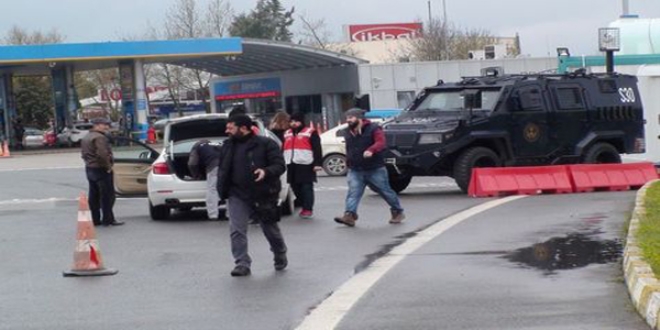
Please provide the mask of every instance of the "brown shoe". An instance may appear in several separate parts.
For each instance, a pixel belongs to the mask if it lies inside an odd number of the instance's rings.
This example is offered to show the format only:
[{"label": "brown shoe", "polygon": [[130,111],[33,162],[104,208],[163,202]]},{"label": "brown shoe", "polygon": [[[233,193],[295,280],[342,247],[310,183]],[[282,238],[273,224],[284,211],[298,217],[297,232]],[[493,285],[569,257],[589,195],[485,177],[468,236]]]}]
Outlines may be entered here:
[{"label": "brown shoe", "polygon": [[400,224],[405,218],[403,211],[391,211],[392,217],[389,221],[390,224]]},{"label": "brown shoe", "polygon": [[336,217],[334,218],[335,222],[343,224],[350,227],[354,227],[358,217],[357,215],[351,212],[345,212],[343,216],[341,217]]}]

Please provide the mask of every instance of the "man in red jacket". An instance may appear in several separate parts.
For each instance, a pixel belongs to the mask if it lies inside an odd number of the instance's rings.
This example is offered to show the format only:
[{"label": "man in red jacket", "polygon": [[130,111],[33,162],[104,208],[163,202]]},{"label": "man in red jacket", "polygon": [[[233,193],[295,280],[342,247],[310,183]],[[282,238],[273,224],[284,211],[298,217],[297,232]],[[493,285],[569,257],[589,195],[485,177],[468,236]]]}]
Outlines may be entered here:
[{"label": "man in red jacket", "polygon": [[400,224],[405,217],[397,195],[391,188],[385,163],[382,153],[386,148],[386,143],[384,133],[381,127],[364,118],[364,111],[354,107],[346,112],[346,119],[349,127],[344,135],[346,144],[348,172],[348,182],[349,188],[346,200],[346,209],[344,215],[333,220],[353,228],[358,218],[357,209],[367,184],[389,204],[391,211],[390,224]]}]

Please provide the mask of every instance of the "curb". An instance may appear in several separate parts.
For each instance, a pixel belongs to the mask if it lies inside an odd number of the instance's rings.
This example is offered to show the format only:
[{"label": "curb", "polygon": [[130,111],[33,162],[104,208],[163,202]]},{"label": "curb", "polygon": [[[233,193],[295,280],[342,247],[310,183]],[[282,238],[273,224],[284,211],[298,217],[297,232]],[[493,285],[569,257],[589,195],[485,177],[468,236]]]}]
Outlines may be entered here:
[{"label": "curb", "polygon": [[660,330],[660,281],[655,277],[649,264],[643,260],[642,254],[634,235],[638,229],[640,220],[639,216],[645,213],[644,201],[648,187],[660,180],[655,180],[648,183],[638,191],[636,198],[635,207],[632,213],[626,244],[623,255],[623,266],[625,281],[627,287],[633,304],[639,313],[653,329]]}]

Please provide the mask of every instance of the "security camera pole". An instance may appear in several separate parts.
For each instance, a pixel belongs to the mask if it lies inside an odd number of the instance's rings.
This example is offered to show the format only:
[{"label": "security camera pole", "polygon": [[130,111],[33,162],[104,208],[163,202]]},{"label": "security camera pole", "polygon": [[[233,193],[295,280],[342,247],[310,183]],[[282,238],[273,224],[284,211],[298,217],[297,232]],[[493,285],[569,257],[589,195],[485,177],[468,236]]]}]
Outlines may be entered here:
[{"label": "security camera pole", "polygon": [[614,71],[614,52],[620,50],[620,30],[617,28],[599,28],[599,47],[600,51],[604,51],[606,54],[606,70],[608,74],[612,74]]}]

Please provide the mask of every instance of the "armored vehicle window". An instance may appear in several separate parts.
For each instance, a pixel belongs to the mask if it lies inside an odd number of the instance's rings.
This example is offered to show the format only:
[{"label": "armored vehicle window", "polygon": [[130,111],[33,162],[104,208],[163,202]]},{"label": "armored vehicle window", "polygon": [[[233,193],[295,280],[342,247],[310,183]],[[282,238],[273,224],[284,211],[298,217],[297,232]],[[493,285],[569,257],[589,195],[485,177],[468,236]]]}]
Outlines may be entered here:
[{"label": "armored vehicle window", "polygon": [[602,93],[616,93],[617,91],[617,85],[615,80],[611,79],[602,79],[598,81],[598,82],[600,90]]},{"label": "armored vehicle window", "polygon": [[579,88],[575,87],[568,88],[556,88],[556,96],[559,110],[576,110],[585,109],[584,104],[582,96]]},{"label": "armored vehicle window", "polygon": [[516,91],[512,100],[514,103],[513,110],[520,111],[544,111],[543,100],[541,92],[538,86],[528,86],[519,88],[517,92]]},{"label": "armored vehicle window", "polygon": [[[462,94],[462,90],[447,90],[445,91],[434,91],[428,94],[424,100],[412,111],[423,111],[427,110],[438,111],[454,111],[463,109],[464,102]],[[477,98],[475,101],[475,109],[493,110],[500,93],[500,89],[488,89],[486,90],[482,90],[477,94]]]}]

